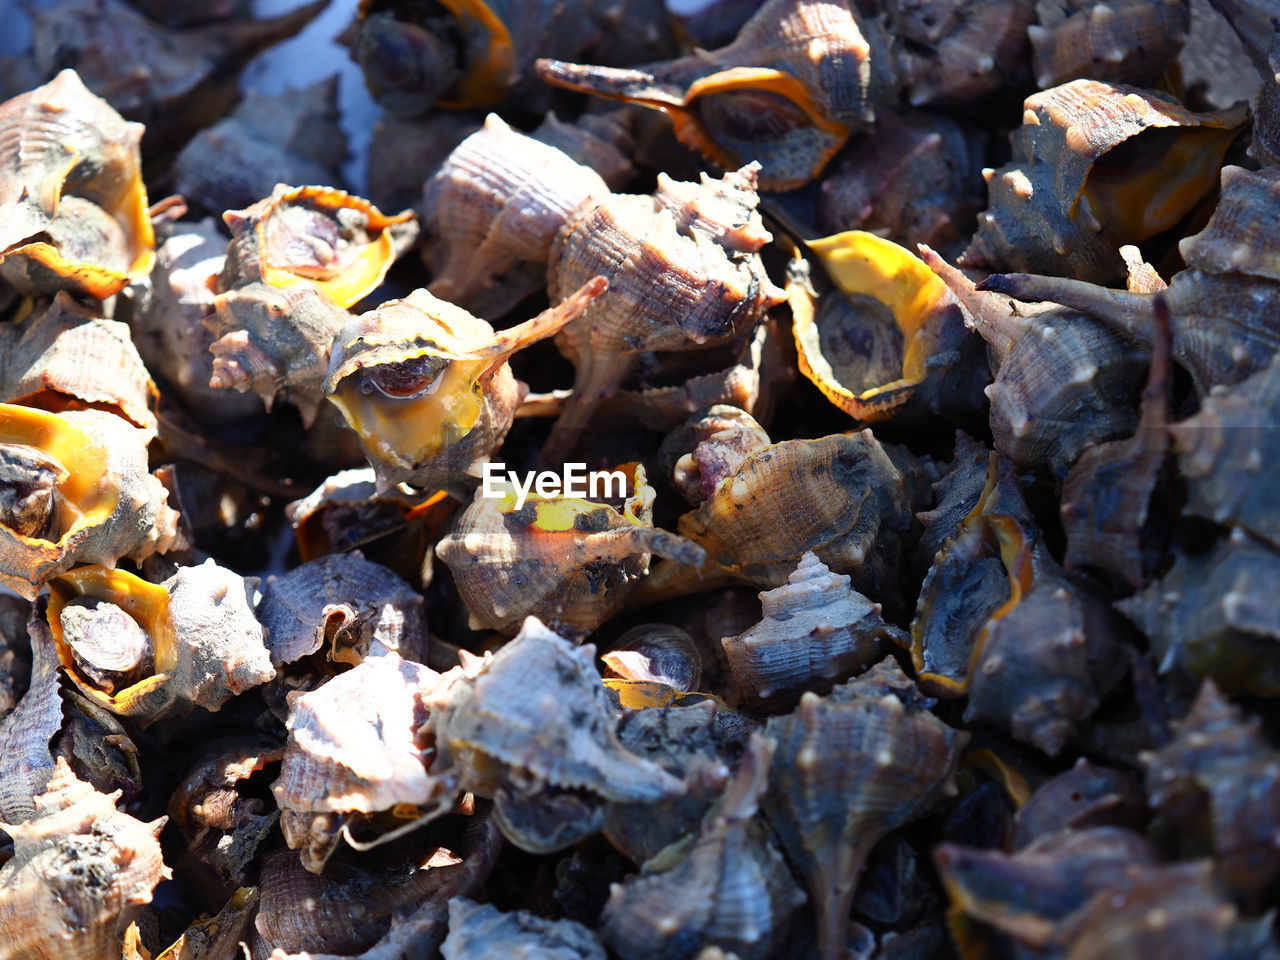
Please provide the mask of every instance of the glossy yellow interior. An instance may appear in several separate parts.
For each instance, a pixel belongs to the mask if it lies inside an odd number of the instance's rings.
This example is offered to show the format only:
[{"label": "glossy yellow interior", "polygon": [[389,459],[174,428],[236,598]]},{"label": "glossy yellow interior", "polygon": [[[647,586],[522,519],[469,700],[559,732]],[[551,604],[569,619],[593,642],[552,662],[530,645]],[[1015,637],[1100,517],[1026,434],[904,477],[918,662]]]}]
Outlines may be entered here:
[{"label": "glossy yellow interior", "polygon": [[[60,662],[83,693],[113,712],[128,714],[143,695],[164,683],[177,664],[177,642],[170,611],[170,597],[166,589],[121,570],[110,570],[98,564],[74,569],[52,579],[49,584],[48,624],[55,640]],[[77,673],[69,645],[64,642],[60,616],[65,604],[76,597],[91,597],[114,603],[131,616],[152,637],[156,673],[112,696],[83,681]]]},{"label": "glossy yellow interior", "polygon": [[[565,532],[576,532],[576,519],[583,514],[603,508],[612,509],[605,504],[583,498],[558,496],[541,498],[530,488],[525,500],[525,505],[532,505],[535,510],[534,528],[542,532],[552,533]],[[637,475],[642,469],[637,463],[627,463],[615,468],[626,473],[629,478],[632,492],[626,500],[621,517],[636,526],[649,526],[638,518],[634,509],[637,503],[635,491],[643,481],[643,474]],[[505,493],[500,502],[499,509],[503,514],[515,512],[518,499],[518,493],[512,488]]]},{"label": "glossy yellow interior", "polygon": [[483,375],[495,365],[492,359],[453,360],[436,379],[430,392],[418,397],[400,399],[389,397],[375,390],[366,394],[361,388],[359,376],[347,376],[330,398],[373,455],[385,461],[419,464],[467,436],[477,423],[483,409]]},{"label": "glossy yellow interior", "polygon": [[[1137,164],[1132,172],[1122,177],[1088,177],[1079,196],[1086,199],[1094,215],[1125,242],[1138,243],[1173,227],[1202,199],[1216,188],[1225,152],[1235,138],[1237,129],[1188,128],[1153,162]],[[1079,203],[1079,197],[1070,212],[1075,218]]]},{"label": "glossy yellow interior", "polygon": [[509,30],[498,15],[482,0],[439,0],[462,23],[477,22],[489,33],[489,39],[482,57],[475,62],[460,85],[457,97],[439,101],[438,106],[453,109],[477,108],[497,105],[506,95],[515,75],[516,65],[514,49]]},{"label": "glossy yellow interior", "polygon": [[872,297],[887,306],[905,340],[901,379],[856,394],[838,382],[830,364],[821,353],[813,301],[800,284],[788,284],[788,297],[793,313],[793,329],[801,371],[829,400],[859,420],[876,420],[888,414],[910,396],[910,391],[926,378],[929,347],[928,324],[947,303],[948,287],[922,260],[894,242],[865,231],[849,231],[806,242],[822,263],[833,283],[844,295]]},{"label": "glossy yellow interior", "polygon": [[[118,499],[118,490],[108,469],[107,452],[82,431],[66,422],[56,414],[37,409],[9,404],[0,404],[0,442],[34,447],[47,453],[67,469],[67,477],[56,486],[62,498],[61,513],[55,521],[60,533],[58,543],[62,544],[81,530],[99,524],[114,512]],[[20,541],[34,545],[46,544],[51,541],[15,535]]]}]

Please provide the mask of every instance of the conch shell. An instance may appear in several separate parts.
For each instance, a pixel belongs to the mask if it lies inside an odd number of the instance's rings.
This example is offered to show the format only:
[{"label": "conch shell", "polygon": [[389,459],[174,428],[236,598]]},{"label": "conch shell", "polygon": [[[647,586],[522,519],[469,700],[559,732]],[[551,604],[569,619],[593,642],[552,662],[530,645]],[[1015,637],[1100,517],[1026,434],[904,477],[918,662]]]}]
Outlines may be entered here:
[{"label": "conch shell", "polygon": [[4,278],[24,293],[40,296],[62,288],[105,299],[148,272],[154,259],[154,239],[140,161],[141,124],[126,122],[103,100],[90,92],[73,70],[66,69],[48,84],[0,105],[0,249]]}]

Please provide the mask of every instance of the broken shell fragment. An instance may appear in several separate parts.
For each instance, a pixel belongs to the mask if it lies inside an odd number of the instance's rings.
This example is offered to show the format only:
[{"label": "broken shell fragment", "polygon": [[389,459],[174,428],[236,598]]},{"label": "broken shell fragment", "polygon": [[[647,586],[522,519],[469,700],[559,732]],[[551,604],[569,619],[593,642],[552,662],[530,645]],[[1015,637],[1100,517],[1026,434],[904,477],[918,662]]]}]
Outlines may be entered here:
[{"label": "broken shell fragment", "polygon": [[605,803],[650,803],[684,793],[684,784],[654,763],[635,756],[622,747],[614,730],[616,723],[594,662],[594,646],[574,646],[530,616],[517,636],[490,657],[446,674],[431,699],[429,729],[435,738],[437,775],[456,778],[460,787],[495,799],[494,816],[508,839],[529,852],[544,853],[561,849],[600,829]]},{"label": "broken shell fragment", "polygon": [[929,712],[930,702],[892,660],[877,665],[858,679],[835,688],[826,698],[806,691],[794,713],[769,719],[765,734],[778,743],[762,807],[787,856],[805,878],[818,919],[819,949],[823,960],[839,960],[844,954],[850,909],[862,870],[874,844],[891,830],[928,812],[944,797],[955,793],[954,773],[969,734],[953,730]]},{"label": "broken shell fragment", "polygon": [[424,488],[456,490],[462,499],[504,439],[525,392],[507,365],[513,353],[554,334],[579,317],[608,287],[597,275],[559,305],[518,326],[497,332],[486,322],[422,289],[401,300],[388,301],[345,326],[335,339],[323,391],[357,433],[383,491],[402,481]]},{"label": "broken shell fragment", "polygon": [[507,484],[496,499],[478,493],[435,550],[449,568],[475,628],[485,627],[511,634],[530,616],[542,618],[555,629],[575,638],[583,638],[620,610],[647,570],[654,553],[675,563],[697,568],[705,558],[702,548],[688,540],[651,526],[654,492],[639,464],[628,464],[611,473],[614,479],[625,478],[621,509],[606,502],[559,495],[544,497],[530,491],[527,498]]},{"label": "broken shell fragment", "polygon": [[805,690],[825,693],[836,682],[844,681],[882,658],[895,640],[905,647],[905,636],[881,619],[880,607],[851,588],[849,576],[833,574],[812,552],[806,552],[784,586],[759,594],[765,618],[745,633],[722,639],[740,704],[751,709],[772,712],[792,706]]},{"label": "broken shell fragment", "polygon": [[[142,726],[201,707],[212,712],[243,691],[275,676],[265,645],[262,627],[254,616],[250,592],[253,584],[209,560],[199,566],[182,568],[163,584],[152,584],[122,570],[88,566],[66,571],[49,582],[51,594],[47,617],[63,667],[86,698],[113,713],[135,718]],[[122,648],[110,646],[121,634],[111,626],[122,614],[133,622],[130,631],[154,666],[149,672],[138,663],[121,672],[117,668]],[[93,603],[88,614],[67,614],[68,607],[78,600]],[[137,680],[136,670],[148,674]]]},{"label": "broken shell fragment", "polygon": [[70,68],[46,85],[0,105],[0,225],[0,269],[8,282],[29,295],[46,295],[62,288],[105,299],[150,270],[154,255],[154,242],[139,152],[142,125],[126,122],[104,100],[92,94]]},{"label": "broken shell fragment", "polygon": [[177,536],[177,513],[167,505],[167,489],[147,471],[147,434],[116,415],[96,410],[74,410],[58,414],[0,403],[0,546],[0,582],[32,600],[43,582],[77,563],[94,562],[110,566],[125,557],[137,560],[170,549]]}]

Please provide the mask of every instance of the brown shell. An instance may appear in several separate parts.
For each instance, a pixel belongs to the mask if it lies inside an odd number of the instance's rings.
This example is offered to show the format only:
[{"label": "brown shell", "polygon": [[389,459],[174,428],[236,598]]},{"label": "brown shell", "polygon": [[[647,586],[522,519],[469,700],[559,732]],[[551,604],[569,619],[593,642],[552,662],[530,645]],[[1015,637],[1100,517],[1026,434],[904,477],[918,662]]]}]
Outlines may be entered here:
[{"label": "brown shell", "polygon": [[899,538],[912,524],[903,476],[869,429],[856,433],[776,443],[750,454],[736,472],[722,479],[707,502],[679,519],[678,532],[706,549],[708,560],[699,577],[660,567],[639,593],[647,601],[713,587],[729,579],[771,589],[783,585],[808,550],[834,572],[850,574],[854,588],[873,596],[881,594],[897,573],[901,549]]},{"label": "brown shell", "polygon": [[1142,591],[1116,604],[1149,638],[1162,671],[1181,670],[1197,677],[1212,677],[1218,686],[1229,693],[1247,692],[1268,696],[1280,696],[1280,662],[1276,656],[1276,642],[1280,637],[1280,620],[1276,606],[1267,600],[1271,587],[1280,575],[1280,553],[1237,528],[1209,552],[1198,556],[1180,555],[1169,572]]},{"label": "brown shell", "polygon": [[79,305],[69,294],[60,290],[48,308],[18,324],[0,326],[0,400],[56,410],[89,406],[116,412],[154,437],[157,419],[150,409],[158,393],[124,323],[106,319]]},{"label": "brown shell", "polygon": [[400,820],[416,822],[449,812],[457,795],[456,773],[442,772],[432,763],[427,743],[419,733],[428,712],[427,702],[440,675],[393,652],[367,658],[352,669],[330,679],[313,691],[289,695],[288,737],[279,777],[271,789],[282,812],[282,826],[289,846],[300,851],[305,868],[318,874],[342,838],[351,839],[350,826],[358,816],[392,811]]},{"label": "brown shell", "polygon": [[[251,592],[256,581],[244,579],[209,559],[199,566],[183,567],[162,584],[153,584],[120,570],[88,565],[63,573],[51,580],[47,622],[57,644],[59,661],[85,697],[113,713],[134,718],[144,727],[164,718],[180,716],[198,706],[214,712],[234,696],[275,676],[265,644],[263,630],[253,613]],[[154,659],[151,673],[110,693],[95,683],[92,673],[77,656],[77,634],[67,634],[68,620],[63,616],[68,604],[84,596],[121,609],[149,639]]]},{"label": "brown shell", "polygon": [[324,387],[325,394],[357,433],[383,492],[401,481],[428,489],[446,488],[463,498],[504,439],[525,391],[509,370],[508,361],[515,352],[555,333],[580,316],[607,289],[604,280],[594,276],[560,304],[517,326],[498,333],[486,322],[422,289],[403,299],[386,302],[345,326],[335,339]]},{"label": "brown shell", "polygon": [[[32,655],[26,634],[26,624],[31,606],[25,601],[16,597],[0,598],[0,721],[13,711],[28,688],[32,673]],[[0,807],[0,820],[13,818]]]},{"label": "brown shell", "polygon": [[340,167],[347,152],[346,137],[338,123],[338,76],[334,75],[304,88],[272,96],[250,88],[232,113],[192,137],[173,162],[173,187],[186,201],[214,214],[245,208],[271,193],[277,183],[341,183]]},{"label": "brown shell", "polygon": [[642,624],[625,631],[600,658],[606,667],[606,675],[632,681],[663,684],[679,692],[689,692],[698,689],[701,676],[701,654],[688,633],[678,627],[665,624]]},{"label": "brown shell", "polygon": [[1149,818],[1145,795],[1138,777],[1126,770],[1096,765],[1082,756],[1070,769],[1045,781],[1017,811],[1014,848],[1023,848],[1035,841],[1059,831],[1077,831],[1100,827],[1125,827],[1135,830],[1141,829]]},{"label": "brown shell", "polygon": [[923,242],[949,255],[958,252],[971,233],[976,215],[985,205],[984,183],[980,175],[985,137],[978,129],[943,116],[918,112],[883,112],[878,116],[873,130],[855,135],[822,177],[816,225],[824,236],[854,229],[869,231],[912,249]]},{"label": "brown shell", "polygon": [[762,162],[761,184],[766,190],[790,190],[812,180],[855,130],[873,122],[877,106],[891,99],[896,84],[882,26],[846,2],[816,3],[811,0],[770,0],[745,24],[732,44],[715,51],[698,51],[681,59],[623,70],[539,59],[538,74],[551,84],[661,110],[673,118],[677,139],[729,171],[757,159]]},{"label": "brown shell", "polygon": [[547,259],[556,234],[579,206],[606,198],[611,190],[597,172],[537,138],[514,130],[495,114],[488,115],[482,128],[461,142],[424,187],[423,218],[427,237],[423,255],[433,272],[430,293],[490,318],[498,317],[545,283]]},{"label": "brown shell", "polygon": [[605,276],[610,289],[557,337],[557,345],[575,365],[574,394],[558,420],[543,451],[544,463],[555,463],[568,453],[602,398],[618,390],[641,350],[682,351],[719,345],[757,326],[768,308],[781,302],[784,294],[770,283],[757,252],[771,239],[756,210],[758,165],[753,164],[714,180],[703,173],[701,183],[678,182],[660,173],[654,196],[613,195],[585,208],[562,228],[552,248],[548,268],[548,293],[553,303],[561,302],[595,276]]},{"label": "brown shell", "polygon": [[26,691],[13,709],[0,723],[0,821],[18,823],[35,818],[37,811],[33,799],[43,792],[55,770],[55,758],[50,746],[63,725],[63,705],[58,673],[58,659],[52,636],[42,622],[33,619],[30,627],[31,655],[30,679]]},{"label": "brown shell", "polygon": [[648,870],[613,886],[602,916],[601,938],[624,960],[691,960],[705,945],[716,944],[744,960],[762,960],[773,955],[787,933],[790,916],[806,899],[791,875],[762,818],[757,815],[760,798],[768,784],[774,743],[757,734],[751,740],[719,803],[709,811],[692,842],[679,842],[650,862]]},{"label": "brown shell", "polygon": [[956,431],[952,461],[943,474],[931,484],[934,496],[931,509],[917,512],[916,517],[924,528],[917,551],[918,556],[926,563],[931,564],[944,543],[952,537],[977,504],[986,485],[990,453],[986,446],[962,431]]},{"label": "brown shell", "polygon": [[391,650],[410,660],[425,662],[428,642],[422,597],[386,567],[366,560],[359,551],[320,557],[267,580],[256,613],[264,628],[273,666],[292,662],[325,649],[328,659],[352,664]]},{"label": "brown shell", "polygon": [[237,735],[208,743],[170,797],[167,812],[181,832],[192,854],[211,867],[221,882],[232,891],[244,884],[248,868],[257,858],[259,847],[279,820],[279,811],[268,810],[263,798],[254,796],[246,789],[249,779],[269,765],[280,761],[284,751],[276,740],[260,735]]},{"label": "brown shell", "polygon": [[239,71],[256,52],[291,36],[313,20],[324,6],[317,0],[272,19],[237,19],[179,31],[167,29],[145,17],[123,0],[62,0],[42,5],[31,13],[32,59],[39,73],[50,77],[64,64],[73,63],[86,83],[128,119],[147,124],[147,150],[159,154],[175,150],[197,130],[219,119],[239,98]]},{"label": "brown shell", "polygon": [[721,641],[728,660],[738,702],[754,711],[773,712],[791,707],[807,689],[821,694],[881,659],[895,640],[906,646],[900,630],[883,622],[879,606],[851,588],[849,576],[833,574],[812,552],[806,552],[785,585],[760,594],[764,618],[747,632]]},{"label": "brown shell", "polygon": [[246,419],[262,410],[262,401],[254,394],[232,394],[209,386],[213,371],[210,347],[214,338],[204,322],[214,303],[212,286],[223,267],[227,240],[210,217],[195,223],[175,223],[162,227],[154,265],[147,286],[136,285],[125,290],[126,303],[117,302],[115,317],[128,321],[135,345],[148,370],[162,381],[165,398],[178,397],[187,412],[204,423],[216,423]]},{"label": "brown shell", "polygon": [[652,506],[655,495],[638,463],[618,468],[627,478],[626,500],[619,509],[602,502],[556,495],[543,497],[533,491],[518,509],[519,497],[509,482],[499,488],[500,498],[485,497],[483,487],[436,548],[437,556],[449,566],[473,626],[513,633],[532,615],[566,635],[582,639],[619,611],[648,569],[652,553],[696,569],[706,556],[698,545],[652,526]]},{"label": "brown shell", "polygon": [[1243,105],[1220,113],[1194,113],[1164,94],[1091,80],[1077,80],[1029,97],[1024,104],[1024,124],[1014,136],[1013,160],[989,176],[989,210],[979,216],[979,229],[962,261],[974,266],[1072,276],[1081,280],[1102,282],[1123,277],[1124,265],[1116,251],[1120,245],[1138,243],[1174,225],[1214,188],[1224,153],[1248,116]]},{"label": "brown shell", "polygon": [[166,818],[147,824],[114,809],[118,795],[103,795],[76,777],[62,758],[42,794],[34,798],[36,817],[23,823],[2,825],[15,844],[12,858],[0,870],[0,940],[12,956],[41,960],[99,960],[119,951],[125,929],[151,900],[154,887],[169,876],[157,838]]},{"label": "brown shell", "polygon": [[658,456],[670,467],[675,486],[689,504],[696,507],[712,495],[721,480],[736,471],[748,455],[771,442],[763,427],[748,413],[734,406],[719,404],[710,407],[688,420],[665,438]]},{"label": "brown shell", "polygon": [[439,949],[444,960],[482,960],[497,956],[520,960],[606,960],[604,949],[589,928],[568,919],[550,920],[524,910],[502,913],[490,904],[481,905],[459,897],[449,900],[449,933]]},{"label": "brown shell", "polygon": [[769,719],[765,734],[777,742],[768,791],[761,804],[788,858],[805,878],[817,916],[820,954],[824,960],[839,960],[844,955],[847,923],[857,883],[873,845],[893,829],[928,812],[941,799],[956,792],[953,776],[968,734],[951,729],[927,711],[930,704],[891,659],[823,698],[807,691],[793,714]]},{"label": "brown shell", "polygon": [[34,466],[38,475],[36,512],[44,517],[29,515],[25,506],[18,512],[7,491],[0,529],[0,583],[32,600],[43,582],[78,563],[92,562],[113,565],[123,557],[139,560],[171,548],[177,537],[177,512],[167,505],[168,490],[147,471],[146,432],[131,426],[123,418],[94,409],[53,414],[30,408],[4,404],[0,406],[0,447],[4,447],[4,488],[9,491],[13,482],[28,490]]},{"label": "brown shell", "polygon": [[[102,99],[89,92],[74,70],[63,70],[48,84],[5,102],[0,109],[0,255],[5,279],[25,294],[40,295],[63,289],[106,298],[149,271],[155,253],[139,151],[142,126],[126,122]],[[60,217],[64,200],[73,201]],[[64,196],[64,187],[69,181],[74,185]]]},{"label": "brown shell", "polygon": [[897,0],[889,6],[889,25],[895,41],[894,55],[904,83],[906,100],[913,106],[981,103],[981,99],[1008,87],[1018,88],[1025,73],[1028,49],[1027,28],[1034,18],[1034,0]]},{"label": "brown shell", "polygon": [[[264,857],[260,902],[251,939],[254,957],[302,954],[304,958],[355,955],[369,949],[369,956],[400,957],[433,953],[444,937],[448,918],[447,900],[455,896],[476,896],[488,877],[502,848],[501,836],[487,817],[462,832],[456,845],[411,847],[386,862],[361,868],[338,860],[322,875],[305,871],[292,851],[278,850]],[[300,904],[313,904],[312,909],[299,909]]]},{"label": "brown shell", "polygon": [[987,341],[996,380],[984,390],[991,403],[990,421],[996,449],[1022,469],[1043,469],[1060,478],[1088,445],[1134,432],[1138,420],[1134,405],[1142,384],[1141,352],[1099,322],[1053,303],[1022,305],[1001,294],[1004,288],[986,281],[979,287],[927,248],[922,251],[925,262],[951,287],[967,314],[967,322]]},{"label": "brown shell", "polygon": [[495,799],[495,817],[507,838],[521,848],[538,854],[558,850],[599,829],[602,802],[650,803],[684,793],[684,784],[656,764],[629,753],[619,743],[607,697],[594,663],[593,645],[576,646],[529,617],[519,635],[484,660],[451,672],[432,699],[429,727],[435,738],[440,776],[457,777],[460,787]]},{"label": "brown shell", "polygon": [[1155,83],[1170,66],[1187,40],[1192,20],[1189,0],[1109,0],[1040,0],[1036,5],[1037,22],[1026,28],[1033,50],[1032,63],[1037,85],[1043,89],[1080,78],[1135,84]]},{"label": "brown shell", "polygon": [[1260,716],[1246,714],[1223,697],[1212,680],[1205,680],[1186,718],[1174,724],[1176,735],[1170,743],[1141,757],[1146,771],[1146,785],[1152,807],[1186,837],[1189,845],[1214,851],[1218,875],[1227,888],[1252,912],[1263,908],[1269,886],[1280,871],[1280,854],[1274,842],[1280,815],[1276,800],[1280,782],[1280,756],[1263,735]]}]

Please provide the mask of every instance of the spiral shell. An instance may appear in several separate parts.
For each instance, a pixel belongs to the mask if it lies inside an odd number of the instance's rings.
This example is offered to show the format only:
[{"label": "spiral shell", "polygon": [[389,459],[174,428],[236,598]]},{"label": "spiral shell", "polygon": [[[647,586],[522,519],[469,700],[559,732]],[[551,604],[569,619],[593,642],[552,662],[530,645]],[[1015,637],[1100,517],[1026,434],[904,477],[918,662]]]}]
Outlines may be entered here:
[{"label": "spiral shell", "polygon": [[1033,49],[1033,67],[1038,87],[1047,88],[1081,77],[1104,81],[1140,84],[1155,82],[1177,56],[1186,41],[1190,28],[1190,4],[1183,0],[1163,0],[1153,3],[1122,0],[1103,3],[1087,0],[1042,0],[1036,4],[1037,22],[1026,29]]},{"label": "spiral shell", "polygon": [[[275,676],[261,626],[252,612],[252,583],[209,560],[196,567],[184,567],[162,584],[152,584],[125,572],[91,565],[66,572],[49,581],[51,594],[47,616],[62,665],[85,697],[115,714],[132,717],[144,726],[200,707],[216,711],[232,697]],[[135,662],[122,669],[118,661],[126,655],[122,630],[141,635]],[[93,600],[93,616],[69,616],[81,600]],[[104,678],[118,672],[123,679],[114,682]]]},{"label": "spiral shell", "polygon": [[880,619],[880,607],[852,589],[848,575],[834,575],[812,552],[806,552],[784,586],[760,594],[764,617],[761,622],[740,636],[724,638],[721,642],[727,655],[739,701],[752,708],[773,712],[779,707],[793,706],[803,691],[825,692],[831,685],[863,670],[884,656],[890,642],[899,639],[900,632]]},{"label": "spiral shell", "polygon": [[1120,84],[1077,80],[1027,98],[1023,125],[1015,136],[1013,161],[989,176],[990,208],[979,217],[979,229],[961,261],[974,266],[1072,276],[1080,280],[1102,282],[1123,276],[1124,264],[1116,252],[1120,245],[1138,243],[1173,226],[1215,186],[1223,155],[1247,118],[1243,106],[1218,113],[1193,113],[1168,96]]},{"label": "spiral shell", "polygon": [[941,798],[955,793],[954,772],[968,735],[948,727],[927,711],[931,701],[921,697],[913,684],[892,660],[879,664],[858,679],[838,687],[824,699],[806,691],[794,713],[769,719],[765,734],[777,743],[768,790],[761,804],[787,856],[805,878],[818,917],[819,949],[823,960],[837,960],[844,955],[847,922],[857,883],[873,845],[891,830],[928,812]]},{"label": "spiral shell", "polygon": [[45,86],[7,101],[0,109],[0,259],[5,279],[22,291],[35,296],[63,289],[106,298],[149,271],[154,257],[154,241],[139,154],[142,126],[124,121],[104,100],[89,92],[75,71],[67,69]]},{"label": "spiral shell", "polygon": [[0,516],[0,583],[33,600],[40,584],[77,563],[92,562],[113,565],[124,556],[137,560],[170,548],[177,538],[177,513],[167,505],[167,490],[147,470],[146,433],[129,425],[123,418],[97,410],[70,411],[59,414],[6,404],[0,405],[0,470],[3,474]]}]

